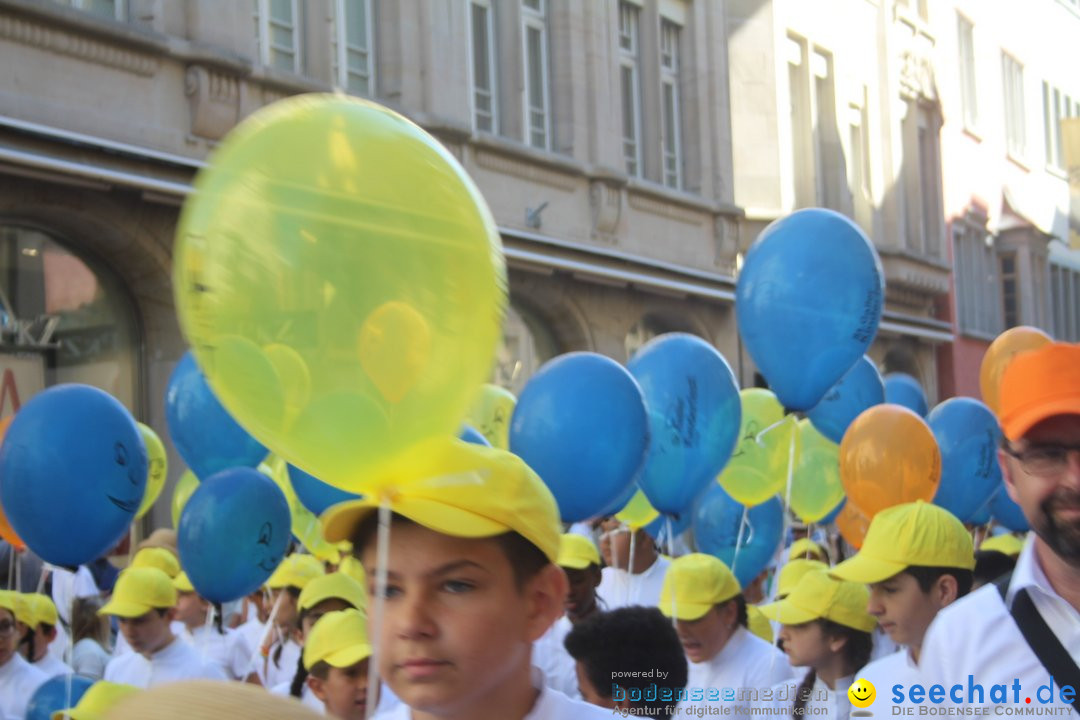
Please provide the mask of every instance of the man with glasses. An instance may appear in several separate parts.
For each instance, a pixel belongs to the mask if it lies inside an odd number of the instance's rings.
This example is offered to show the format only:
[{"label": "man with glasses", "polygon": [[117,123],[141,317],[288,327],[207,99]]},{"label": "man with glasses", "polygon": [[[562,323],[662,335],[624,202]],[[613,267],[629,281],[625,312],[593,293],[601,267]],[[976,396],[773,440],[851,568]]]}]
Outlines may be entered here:
[{"label": "man with glasses", "polygon": [[595,593],[608,610],[633,605],[655,607],[659,601],[660,593],[670,561],[659,555],[652,537],[642,529],[632,531],[624,524],[612,517],[600,521],[599,547],[606,565],[601,572],[601,582]]},{"label": "man with glasses", "polygon": [[1080,531],[1080,345],[1055,343],[1016,357],[1002,375],[999,416],[1005,439],[998,455],[1009,495],[1021,508],[1032,530],[1010,577],[984,587],[940,611],[927,632],[919,668],[927,690],[940,684],[947,694],[961,685],[960,691],[945,698],[945,703],[972,705],[1005,705],[1033,708],[1053,708],[1072,717],[1080,716]]}]

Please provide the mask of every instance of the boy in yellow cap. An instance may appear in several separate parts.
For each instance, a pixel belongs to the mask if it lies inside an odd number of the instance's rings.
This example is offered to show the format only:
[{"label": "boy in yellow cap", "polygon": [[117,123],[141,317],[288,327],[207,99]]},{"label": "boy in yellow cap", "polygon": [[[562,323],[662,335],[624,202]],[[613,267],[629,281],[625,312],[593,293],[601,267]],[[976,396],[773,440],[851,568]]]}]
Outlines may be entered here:
[{"label": "boy in yellow cap", "polygon": [[[925,633],[938,612],[971,590],[975,560],[971,536],[959,520],[943,508],[921,501],[891,507],[878,513],[871,522],[861,549],[856,555],[833,568],[832,575],[837,578],[869,585],[869,611],[892,641],[906,649],[876,659],[859,674],[877,687],[879,683],[887,687],[897,684],[907,686],[919,682],[917,667]],[[900,701],[898,705],[911,706]]]},{"label": "boy in yellow cap", "polygon": [[877,622],[866,612],[868,593],[864,585],[833,579],[824,569],[807,572],[787,597],[761,608],[766,616],[780,623],[784,650],[793,666],[809,668],[802,682],[782,684],[773,688],[773,698],[761,698],[758,705],[791,711],[775,713],[792,717],[821,715],[836,720],[846,720],[852,710],[847,691],[855,680],[856,671],[869,660],[873,642],[871,634]]},{"label": "boy in yellow cap", "polygon": [[83,695],[74,707],[54,712],[50,720],[104,720],[107,712],[120,701],[139,692],[139,689],[134,686],[103,681],[97,681]]},{"label": "boy in yellow cap", "polygon": [[17,650],[20,638],[17,627],[16,610],[16,593],[12,591],[0,591],[0,718],[23,718],[25,713],[27,704],[39,686],[46,682],[49,678],[44,672],[27,662]]},{"label": "boy in yellow cap", "polygon": [[292,680],[301,656],[301,648],[295,637],[298,630],[298,602],[300,594],[309,582],[325,574],[323,563],[312,555],[298,553],[287,556],[267,581],[266,586],[271,590],[268,600],[270,607],[269,628],[264,626],[263,634],[253,654],[253,669],[262,685],[269,689]]},{"label": "boy in yellow cap", "polygon": [[118,578],[110,601],[100,610],[100,614],[117,617],[121,632],[133,651],[114,658],[106,668],[104,679],[111,682],[128,684],[141,688],[153,687],[178,680],[202,678],[224,680],[225,676],[219,667],[203,660],[196,650],[173,634],[170,625],[175,616],[176,591],[172,581],[166,573],[156,568],[130,568],[123,571]]},{"label": "boy in yellow cap", "polygon": [[642,529],[632,530],[613,516],[600,521],[600,546],[606,566],[602,571],[602,581],[596,592],[609,610],[628,605],[654,606],[658,602],[661,587],[671,561],[659,553],[653,538]]},{"label": "boy in yellow cap", "polygon": [[321,517],[328,542],[351,539],[362,560],[372,588],[377,588],[377,515],[382,493],[393,513],[386,552],[387,582],[382,620],[377,633],[379,674],[404,704],[379,720],[494,718],[504,720],[588,720],[611,717],[608,713],[546,687],[541,673],[531,665],[532,644],[543,635],[563,611],[568,584],[564,572],[556,564],[560,541],[559,511],[550,490],[521,459],[505,451],[452,441],[417,458],[427,466],[411,483],[332,507]]},{"label": "boy in yellow cap", "polygon": [[134,568],[143,567],[152,567],[162,570],[172,579],[181,573],[181,567],[178,557],[170,550],[160,547],[148,547],[138,550],[132,560],[130,566]]},{"label": "boy in yellow cap", "polygon": [[[220,605],[211,603],[199,595],[185,572],[181,572],[172,580],[177,592],[177,598],[175,618],[182,625],[179,636],[194,647],[203,659],[218,666],[229,680],[255,681],[251,667],[252,651],[245,638],[236,630],[224,627]],[[208,617],[213,612],[213,620],[208,624]]]},{"label": "boy in yellow cap", "polygon": [[591,539],[575,533],[568,533],[561,536],[557,564],[565,571],[569,584],[569,591],[564,605],[566,614],[557,620],[543,637],[534,644],[533,663],[543,671],[548,685],[571,697],[580,699],[575,664],[564,645],[564,640],[572,627],[597,612],[602,601],[598,599],[596,591],[601,579],[600,554]]},{"label": "boy in yellow cap", "polygon": [[749,632],[746,605],[737,578],[722,561],[710,555],[695,553],[673,560],[662,586],[659,608],[662,613],[675,620],[675,628],[690,664],[687,685],[687,701],[679,707],[684,712],[721,702],[723,688],[769,687],[791,677],[791,670],[783,654],[769,643]]},{"label": "boy in yellow cap", "polygon": [[59,622],[57,610],[51,598],[42,594],[24,594],[22,600],[27,604],[31,620],[27,623],[27,632],[25,639],[27,650],[27,659],[50,677],[71,673],[71,668],[50,651],[50,645],[56,641],[58,636],[57,627]]},{"label": "boy in yellow cap", "polygon": [[306,640],[303,655],[303,663],[308,672],[307,685],[324,705],[326,714],[341,720],[365,720],[369,699],[377,702],[377,690],[368,691],[368,663],[373,650],[368,641],[366,615],[356,608],[325,613],[314,625]]}]

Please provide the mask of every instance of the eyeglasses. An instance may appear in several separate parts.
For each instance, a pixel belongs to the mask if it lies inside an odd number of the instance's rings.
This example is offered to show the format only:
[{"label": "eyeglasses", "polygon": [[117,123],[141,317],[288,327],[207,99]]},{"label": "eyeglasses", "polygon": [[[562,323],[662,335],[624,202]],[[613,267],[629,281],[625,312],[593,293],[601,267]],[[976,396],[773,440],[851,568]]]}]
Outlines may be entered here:
[{"label": "eyeglasses", "polygon": [[1080,445],[1039,444],[1031,446],[1023,450],[1017,451],[1007,447],[1003,448],[1005,452],[1018,460],[1022,469],[1029,475],[1044,476],[1059,474],[1067,468],[1069,456],[1072,452],[1080,453]]},{"label": "eyeglasses", "polygon": [[15,622],[4,620],[6,621],[0,621],[0,636],[7,636],[15,632],[16,626]]}]

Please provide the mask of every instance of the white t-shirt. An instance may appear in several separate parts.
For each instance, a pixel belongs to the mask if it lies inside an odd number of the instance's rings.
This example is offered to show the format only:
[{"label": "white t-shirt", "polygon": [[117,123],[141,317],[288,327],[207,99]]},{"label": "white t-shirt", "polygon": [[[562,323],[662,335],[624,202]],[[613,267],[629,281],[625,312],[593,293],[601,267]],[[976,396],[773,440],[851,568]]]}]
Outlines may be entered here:
[{"label": "white t-shirt", "polygon": [[89,569],[81,565],[77,569],[76,573],[51,565],[46,565],[52,574],[52,597],[59,615],[66,624],[70,626],[71,618],[71,606],[74,599],[78,598],[99,596],[100,592]]},{"label": "white t-shirt", "polygon": [[257,651],[261,646],[265,635],[266,625],[255,618],[241,624],[236,631],[242,634],[253,653]]},{"label": "white t-shirt", "polygon": [[205,661],[191,645],[177,637],[164,648],[156,653],[149,659],[136,652],[130,652],[115,658],[106,667],[103,680],[118,683],[125,683],[144,689],[182,680],[201,679],[223,680],[227,679],[221,668],[215,664]]},{"label": "white t-shirt", "polygon": [[877,625],[872,633],[872,640],[871,661],[895,654],[901,647],[891,639],[892,638]]},{"label": "white t-shirt", "polygon": [[[701,663],[689,662],[687,689],[689,700],[679,703],[678,712],[683,715],[693,712],[693,708],[705,708],[711,705],[724,705],[724,691],[730,687],[738,697],[741,688],[761,692],[792,678],[792,671],[786,656],[777,648],[739,626],[719,653],[711,660]],[[721,699],[710,701],[710,694]],[[699,690],[701,694],[695,695],[694,690]]]},{"label": "white t-shirt", "polygon": [[48,680],[49,676],[29,663],[16,652],[9,661],[0,667],[0,717],[4,720],[23,720],[28,702],[40,685]]},{"label": "white t-shirt", "polygon": [[[542,671],[534,667],[532,674],[533,687],[541,692],[530,711],[521,720],[611,720],[614,714],[611,710],[572,699],[561,693],[546,686]],[[374,716],[374,720],[412,720],[411,708],[402,703],[389,710],[381,710],[384,703],[380,702],[380,711]]]},{"label": "white t-shirt", "polygon": [[[907,698],[906,688],[922,682],[918,667],[906,647],[893,653],[872,661],[854,675],[856,680],[866,679],[874,686],[877,696],[874,707],[891,708],[895,707],[914,708],[919,707]],[[905,689],[904,702],[894,702],[892,698],[892,689],[893,685],[902,685]],[[890,708],[883,713],[892,713]],[[917,708],[912,715],[918,715]]]},{"label": "white t-shirt", "polygon": [[72,673],[72,668],[62,661],[57,659],[47,652],[39,661],[32,664],[36,667],[46,673],[49,678]]},{"label": "white t-shirt", "polygon": [[97,680],[103,679],[105,669],[111,658],[102,646],[94,640],[89,638],[84,638],[75,644],[73,653],[72,668],[75,673]]},{"label": "white t-shirt", "polygon": [[602,569],[602,578],[596,592],[607,610],[613,610],[621,607],[637,605],[649,607],[658,607],[661,590],[670,561],[659,555],[653,565],[640,574],[632,575],[627,570],[608,567]]},{"label": "white t-shirt", "polygon": [[576,662],[565,649],[564,640],[574,626],[567,616],[563,616],[557,620],[541,638],[533,644],[532,664],[543,672],[547,687],[553,688],[574,699],[581,700],[576,671]]},{"label": "white t-shirt", "polygon": [[279,644],[272,645],[267,657],[263,657],[257,647],[252,654],[249,672],[255,672],[259,678],[264,687],[272,688],[283,683],[290,683],[297,670],[302,651],[301,647],[290,638],[284,644],[277,663],[273,660]]},{"label": "white t-shirt", "polygon": [[[1080,697],[1080,679],[1072,682],[1057,677],[1051,689],[1050,676],[1021,633],[994,583],[982,587],[940,611],[928,629],[920,655],[919,670],[924,690],[940,684],[946,696],[940,705],[1005,706],[1024,709],[1057,709],[1068,717],[1080,717],[1070,704],[1061,701],[1060,683],[1070,684]],[[1080,612],[1059,595],[1049,583],[1035,553],[1034,533],[1028,540],[1018,558],[1006,596],[1010,606],[1018,589],[1026,589],[1036,609],[1073,659],[1080,660]],[[968,702],[968,675],[974,684],[982,685],[982,699],[973,689]],[[990,696],[995,684],[1004,684],[1006,693],[996,700]],[[963,703],[957,703],[951,692],[955,685],[961,686],[958,694]],[[1013,689],[1013,681],[1019,681],[1021,688],[1017,694]],[[904,687],[905,698],[911,688]],[[936,705],[924,699],[923,704]],[[1047,696],[1052,689],[1052,700]]]},{"label": "white t-shirt", "polygon": [[193,632],[184,627],[182,638],[193,646],[204,659],[217,665],[222,669],[228,679],[235,680],[244,680],[250,672],[251,649],[243,635],[236,630],[226,628],[224,634],[219,633],[216,627],[204,625],[196,628]]},{"label": "white t-shirt", "polygon": [[[822,717],[831,720],[848,720],[852,708],[846,692],[854,680],[852,676],[837,679],[834,689],[830,689],[820,677],[816,677],[809,698],[804,706],[803,717]],[[791,718],[794,707],[798,688],[801,682],[787,681],[772,687],[772,699],[751,703],[756,707],[765,707],[770,708],[769,718]]]}]

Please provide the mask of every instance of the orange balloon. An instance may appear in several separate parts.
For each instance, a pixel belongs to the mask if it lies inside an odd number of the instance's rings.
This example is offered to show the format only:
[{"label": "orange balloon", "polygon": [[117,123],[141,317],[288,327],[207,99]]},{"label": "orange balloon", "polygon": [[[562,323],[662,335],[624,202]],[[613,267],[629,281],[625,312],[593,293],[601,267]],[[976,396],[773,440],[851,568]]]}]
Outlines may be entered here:
[{"label": "orange balloon", "polygon": [[840,511],[836,518],[835,523],[845,541],[856,549],[860,549],[870,524],[870,520],[849,500]]},{"label": "orange balloon", "polygon": [[881,404],[870,408],[860,414],[847,430],[841,442],[839,455],[841,480],[850,504],[854,503],[869,519],[884,508],[921,499],[930,503],[937,491],[941,470],[941,454],[936,440],[926,422],[910,409],[894,404]]},{"label": "orange balloon", "polygon": [[1018,326],[1005,331],[994,340],[983,357],[980,370],[980,388],[983,401],[996,415],[999,410],[999,392],[1001,379],[1006,367],[1017,354],[1037,349],[1053,341],[1051,337],[1041,330],[1028,326]]},{"label": "orange balloon", "polygon": [[[0,538],[6,541],[19,551],[25,550],[26,546],[24,542],[20,539],[11,526],[3,510],[2,506],[0,506]],[[11,415],[0,421],[0,443],[1,445],[8,429],[15,415]]]}]

